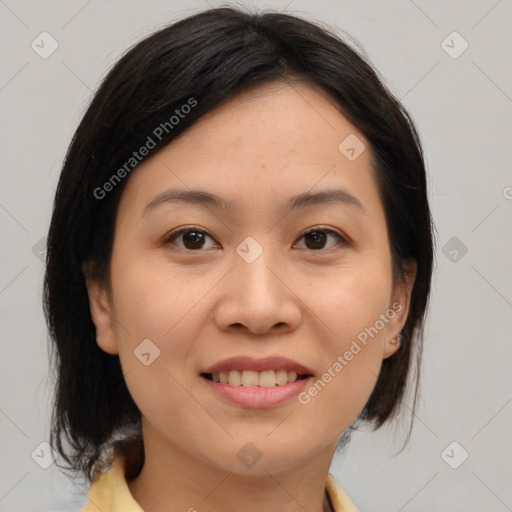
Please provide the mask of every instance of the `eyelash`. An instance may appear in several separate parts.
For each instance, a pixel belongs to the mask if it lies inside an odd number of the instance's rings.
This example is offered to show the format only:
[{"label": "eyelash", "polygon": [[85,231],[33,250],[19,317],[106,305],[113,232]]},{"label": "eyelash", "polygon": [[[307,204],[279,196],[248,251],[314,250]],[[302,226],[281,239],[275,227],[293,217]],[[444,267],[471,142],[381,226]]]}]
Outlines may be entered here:
[{"label": "eyelash", "polygon": [[[309,229],[300,236],[299,240],[310,233],[319,232],[324,232],[335,236],[338,240],[337,245],[347,246],[349,243],[343,236],[333,230],[321,225],[319,225]],[[214,238],[205,231],[197,226],[191,226],[186,228],[173,232],[166,237],[164,241],[164,245],[168,245],[181,235],[186,233],[193,232],[204,234],[211,238],[213,240]],[[335,248],[333,247],[329,249],[317,249],[319,250],[310,249],[311,252],[326,252]],[[178,249],[188,252],[203,252],[205,251],[200,249],[196,250],[182,249],[181,247]]]}]

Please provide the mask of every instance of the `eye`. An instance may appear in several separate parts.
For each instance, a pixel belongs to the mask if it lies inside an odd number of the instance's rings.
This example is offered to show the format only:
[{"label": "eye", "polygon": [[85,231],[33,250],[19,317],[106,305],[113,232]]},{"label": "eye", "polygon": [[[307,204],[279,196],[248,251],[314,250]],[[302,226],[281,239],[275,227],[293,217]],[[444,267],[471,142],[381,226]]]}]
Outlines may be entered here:
[{"label": "eye", "polygon": [[[197,227],[188,227],[190,228],[182,229],[170,234],[166,239],[164,243],[166,244],[170,243],[174,243],[175,240],[182,237],[183,242],[184,246],[180,247],[181,249],[194,251],[199,249],[203,249],[205,244],[205,237],[209,238],[212,240],[214,239],[204,231]],[[207,250],[210,247],[206,247]]]},{"label": "eye", "polygon": [[346,239],[333,230],[325,228],[322,226],[317,226],[305,232],[301,237],[306,240],[306,249],[309,249],[317,251],[324,248],[325,243],[329,236],[333,236],[338,239],[338,244],[335,244],[329,248],[331,248],[341,243],[341,245],[348,245]]},{"label": "eye", "polygon": [[[165,240],[164,244],[174,244],[177,239],[182,239],[182,246],[177,245],[182,249],[190,251],[197,251],[201,249],[208,249],[213,247],[205,247],[205,238],[214,239],[200,228],[193,226],[194,227],[185,228],[170,234]],[[329,236],[337,238],[338,242],[326,248],[331,248],[337,245],[348,245],[346,239],[333,230],[321,226],[317,226],[308,230],[300,238],[306,239],[306,249],[317,251],[323,249]]]}]

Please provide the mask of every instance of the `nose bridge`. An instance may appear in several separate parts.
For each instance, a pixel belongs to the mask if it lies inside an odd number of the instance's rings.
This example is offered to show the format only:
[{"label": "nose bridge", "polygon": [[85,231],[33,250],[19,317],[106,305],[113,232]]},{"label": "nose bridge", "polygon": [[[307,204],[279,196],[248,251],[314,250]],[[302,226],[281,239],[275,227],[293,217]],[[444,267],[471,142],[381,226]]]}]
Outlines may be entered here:
[{"label": "nose bridge", "polygon": [[287,279],[282,270],[284,266],[277,256],[278,251],[258,242],[253,238],[249,237],[236,247],[236,252],[233,256],[232,267],[222,300],[217,309],[216,318],[219,327],[224,328],[234,325],[243,325],[251,331],[260,333],[264,333],[276,325],[286,324],[290,327],[297,325],[300,320],[300,310],[295,299],[294,294],[286,284]]},{"label": "nose bridge", "polygon": [[276,255],[278,253],[270,247],[270,242],[268,237],[263,243],[258,242],[255,238],[249,236],[240,243],[236,249],[236,254],[234,258],[234,277],[236,281],[242,289],[241,297],[251,297],[255,300],[259,299],[264,299],[269,304],[278,297],[280,285],[279,280],[275,274],[281,266]]}]

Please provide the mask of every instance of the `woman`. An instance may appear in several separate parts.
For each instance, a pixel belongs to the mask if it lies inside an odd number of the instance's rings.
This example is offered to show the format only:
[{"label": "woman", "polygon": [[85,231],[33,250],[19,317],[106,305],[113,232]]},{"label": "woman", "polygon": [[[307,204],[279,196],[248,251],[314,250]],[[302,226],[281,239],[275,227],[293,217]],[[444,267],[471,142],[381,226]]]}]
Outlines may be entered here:
[{"label": "woman", "polygon": [[423,326],[432,275],[433,235],[421,145],[413,123],[400,103],[387,91],[370,65],[337,36],[311,22],[281,13],[248,13],[232,8],[209,9],[162,29],[131,48],[108,73],[88,108],[68,150],[58,186],[49,233],[44,301],[58,378],[50,442],[73,470],[84,472],[92,485],[83,511],[262,511],[355,511],[355,505],[328,472],[334,452],[345,445],[358,422],[365,421],[378,428],[398,414],[414,357],[420,361]]}]

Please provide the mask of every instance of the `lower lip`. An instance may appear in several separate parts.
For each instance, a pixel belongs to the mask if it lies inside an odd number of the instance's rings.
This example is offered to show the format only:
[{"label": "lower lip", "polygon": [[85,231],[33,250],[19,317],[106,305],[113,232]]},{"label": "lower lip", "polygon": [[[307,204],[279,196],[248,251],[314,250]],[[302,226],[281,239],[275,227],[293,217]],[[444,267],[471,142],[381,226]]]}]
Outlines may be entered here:
[{"label": "lower lip", "polygon": [[277,385],[273,387],[262,387],[254,386],[250,387],[242,386],[236,386],[214,382],[204,377],[200,377],[209,387],[223,399],[240,406],[248,408],[264,408],[275,407],[283,404],[299,394],[311,381],[312,376],[304,379],[282,385]]}]

